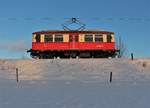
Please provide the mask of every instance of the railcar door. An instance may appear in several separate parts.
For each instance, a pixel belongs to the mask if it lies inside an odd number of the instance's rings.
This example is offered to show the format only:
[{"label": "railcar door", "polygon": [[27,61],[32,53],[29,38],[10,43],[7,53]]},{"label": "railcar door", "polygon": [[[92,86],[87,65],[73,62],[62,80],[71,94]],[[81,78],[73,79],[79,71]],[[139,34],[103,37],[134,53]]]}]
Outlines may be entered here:
[{"label": "railcar door", "polygon": [[79,35],[77,34],[70,34],[69,36],[70,50],[74,50],[78,49]]}]

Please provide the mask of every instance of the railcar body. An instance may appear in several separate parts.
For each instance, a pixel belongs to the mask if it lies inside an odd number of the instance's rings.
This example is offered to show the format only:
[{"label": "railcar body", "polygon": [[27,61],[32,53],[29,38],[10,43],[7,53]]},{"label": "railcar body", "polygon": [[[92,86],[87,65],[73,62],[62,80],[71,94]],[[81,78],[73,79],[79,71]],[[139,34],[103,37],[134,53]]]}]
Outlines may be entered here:
[{"label": "railcar body", "polygon": [[58,57],[58,56],[63,58],[74,57],[100,57],[104,58],[109,57],[113,57],[116,55],[115,38],[114,32],[102,31],[66,31],[52,30],[50,31],[46,31],[34,32],[32,38],[32,48],[27,52],[31,52],[30,53],[33,58],[37,58],[44,59],[49,58]]}]

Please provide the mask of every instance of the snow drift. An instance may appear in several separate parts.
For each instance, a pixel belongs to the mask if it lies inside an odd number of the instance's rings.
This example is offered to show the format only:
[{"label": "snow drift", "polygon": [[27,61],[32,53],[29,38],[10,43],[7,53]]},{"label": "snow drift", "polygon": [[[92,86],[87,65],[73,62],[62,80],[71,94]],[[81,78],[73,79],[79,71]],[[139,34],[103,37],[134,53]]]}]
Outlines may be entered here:
[{"label": "snow drift", "polygon": [[133,61],[129,59],[71,59],[73,60],[67,59],[56,59],[52,60],[53,59],[49,60],[0,60],[0,70],[0,78],[3,79],[15,79],[15,68],[19,68],[19,74],[20,80],[77,80],[88,81],[86,80],[95,81],[107,81],[110,72],[113,72],[113,80],[116,81],[135,81],[133,80],[141,81],[145,81],[149,79],[150,79],[150,59],[137,59]]},{"label": "snow drift", "polygon": [[[150,96],[149,92],[150,90],[150,59],[137,59],[133,61],[126,59],[65,59],[57,59],[53,60],[0,60],[0,108],[150,108],[150,102],[149,104]],[[19,83],[16,82],[16,67],[19,71]],[[113,72],[113,80],[111,84],[109,81],[110,72]]]}]

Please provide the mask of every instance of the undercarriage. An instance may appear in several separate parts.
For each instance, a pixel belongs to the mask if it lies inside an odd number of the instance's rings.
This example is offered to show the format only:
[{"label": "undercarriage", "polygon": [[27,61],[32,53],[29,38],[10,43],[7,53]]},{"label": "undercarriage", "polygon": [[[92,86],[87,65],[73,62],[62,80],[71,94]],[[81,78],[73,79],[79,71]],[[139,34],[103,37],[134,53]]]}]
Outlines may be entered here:
[{"label": "undercarriage", "polygon": [[112,58],[116,56],[116,54],[117,56],[116,51],[100,51],[102,50],[98,51],[100,50],[96,51],[90,51],[92,50],[86,51],[71,50],[69,51],[44,51],[32,50],[27,51],[31,53],[30,54],[32,58],[41,59],[46,59],[59,58],[57,57],[62,58],[105,58],[112,57]]}]

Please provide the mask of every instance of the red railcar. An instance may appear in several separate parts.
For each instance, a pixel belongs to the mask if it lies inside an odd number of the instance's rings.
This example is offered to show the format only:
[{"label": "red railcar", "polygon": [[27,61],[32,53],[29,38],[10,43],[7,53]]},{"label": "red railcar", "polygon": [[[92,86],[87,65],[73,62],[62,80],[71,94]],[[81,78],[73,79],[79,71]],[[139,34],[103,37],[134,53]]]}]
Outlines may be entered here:
[{"label": "red railcar", "polygon": [[53,30],[49,31],[45,31],[35,32],[33,33],[32,42],[32,48],[27,52],[30,52],[32,57],[35,58],[46,58],[61,57],[65,58],[70,57],[106,57],[114,57],[116,54],[115,40],[115,36],[113,32],[103,31],[90,31],[86,30],[80,31],[67,31],[63,30],[63,31],[56,30]]}]

